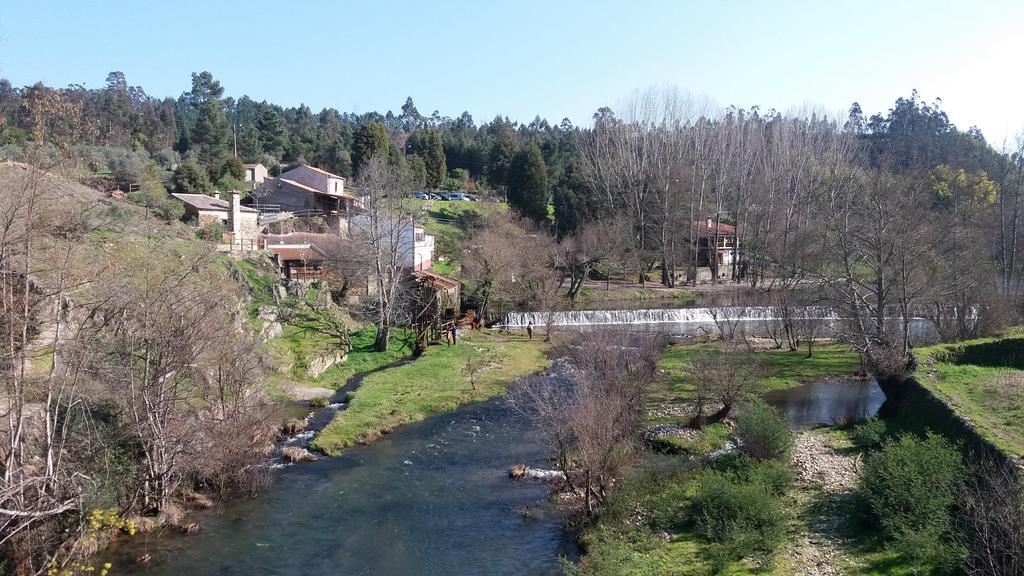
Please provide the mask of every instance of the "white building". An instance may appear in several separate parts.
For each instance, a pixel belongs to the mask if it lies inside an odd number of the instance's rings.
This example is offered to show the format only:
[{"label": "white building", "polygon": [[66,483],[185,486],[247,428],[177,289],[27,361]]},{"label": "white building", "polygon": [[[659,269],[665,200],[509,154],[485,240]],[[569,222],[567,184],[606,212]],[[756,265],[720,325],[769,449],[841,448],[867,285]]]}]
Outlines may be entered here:
[{"label": "white building", "polygon": [[255,185],[262,184],[268,176],[268,171],[267,167],[260,163],[254,164],[245,164],[245,173],[244,180],[247,182],[251,182]]},{"label": "white building", "polygon": [[[385,243],[389,243],[390,238],[398,238],[398,252],[403,267],[412,270],[428,270],[432,264],[435,246],[435,237],[426,233],[424,229],[407,220],[382,217],[377,234],[382,237]],[[349,227],[350,235],[354,238],[364,237],[371,233],[371,217],[364,213],[353,216],[350,220]]]}]

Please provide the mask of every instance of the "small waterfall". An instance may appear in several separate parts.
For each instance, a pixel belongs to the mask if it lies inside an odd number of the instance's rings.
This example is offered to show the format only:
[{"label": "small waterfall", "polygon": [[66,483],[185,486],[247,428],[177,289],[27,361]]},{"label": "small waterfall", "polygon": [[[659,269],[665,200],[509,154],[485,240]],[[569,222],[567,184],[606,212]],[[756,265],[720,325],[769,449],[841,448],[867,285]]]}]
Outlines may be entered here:
[{"label": "small waterfall", "polygon": [[[776,307],[720,307],[714,308],[645,309],[635,310],[577,310],[546,312],[512,312],[507,314],[502,326],[512,328],[523,328],[531,321],[536,328],[546,325],[549,318],[554,326],[619,325],[632,324],[691,323],[713,323],[717,321],[770,321],[781,320],[781,315]],[[799,320],[839,320],[839,316],[834,308],[828,307],[811,306],[799,308]]]}]

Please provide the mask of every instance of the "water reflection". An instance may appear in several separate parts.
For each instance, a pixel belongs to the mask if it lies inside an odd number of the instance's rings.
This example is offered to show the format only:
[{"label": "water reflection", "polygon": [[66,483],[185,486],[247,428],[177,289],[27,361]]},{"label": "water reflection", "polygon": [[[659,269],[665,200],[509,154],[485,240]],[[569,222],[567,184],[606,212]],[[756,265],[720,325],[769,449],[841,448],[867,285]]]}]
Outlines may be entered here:
[{"label": "water reflection", "polygon": [[887,397],[873,378],[849,381],[840,381],[836,380],[807,384],[784,390],[773,391],[765,395],[765,401],[782,411],[791,427],[798,428],[813,426],[819,424],[833,424],[844,421],[861,420],[876,414]]}]

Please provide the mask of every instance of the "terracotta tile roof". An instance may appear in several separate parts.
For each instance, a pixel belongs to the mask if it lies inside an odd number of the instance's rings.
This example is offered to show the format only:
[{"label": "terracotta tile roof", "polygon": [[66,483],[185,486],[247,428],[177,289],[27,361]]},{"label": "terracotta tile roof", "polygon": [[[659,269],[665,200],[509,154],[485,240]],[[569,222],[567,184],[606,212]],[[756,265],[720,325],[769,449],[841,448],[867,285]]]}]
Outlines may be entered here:
[{"label": "terracotta tile roof", "polygon": [[345,180],[345,178],[339,175],[334,174],[322,169],[306,164],[301,167],[307,168],[316,172],[329,176],[329,177],[338,179]]},{"label": "terracotta tile roof", "polygon": [[[200,210],[226,211],[230,211],[231,207],[228,201],[203,194],[195,194],[173,193],[172,196],[180,200],[184,203]],[[246,206],[240,206],[241,212],[248,212],[255,213],[259,211]]]},{"label": "terracotta tile roof", "polygon": [[[714,236],[716,233],[715,222],[711,220],[710,224],[706,221],[693,221],[691,224],[691,229],[696,231],[698,235],[702,237],[707,236]],[[736,235],[736,227],[725,223],[720,223],[717,228],[717,234],[720,236],[727,236]]]},{"label": "terracotta tile roof", "polygon": [[411,275],[418,282],[430,282],[433,286],[444,289],[456,288],[462,284],[457,280],[437,273],[426,270],[418,270],[411,273]]},{"label": "terracotta tile roof", "polygon": [[322,260],[326,257],[321,250],[314,245],[308,244],[289,244],[285,245],[268,245],[267,249],[273,252],[281,262],[290,261],[318,261]]}]

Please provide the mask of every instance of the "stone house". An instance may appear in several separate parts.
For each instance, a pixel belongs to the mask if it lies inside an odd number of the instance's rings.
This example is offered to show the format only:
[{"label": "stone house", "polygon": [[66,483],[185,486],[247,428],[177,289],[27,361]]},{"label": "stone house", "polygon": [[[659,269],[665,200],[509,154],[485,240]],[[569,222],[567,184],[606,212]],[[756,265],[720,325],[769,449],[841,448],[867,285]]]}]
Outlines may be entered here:
[{"label": "stone house", "polygon": [[267,244],[265,248],[274,254],[276,262],[284,277],[288,280],[306,282],[317,280],[326,275],[325,263],[327,255],[314,244],[304,243],[302,244]]},{"label": "stone house", "polygon": [[303,165],[286,172],[275,178],[267,177],[262,184],[253,191],[253,205],[263,211],[270,211],[295,214],[297,216],[314,216],[323,217],[332,231],[339,235],[348,231],[348,220],[355,208],[357,198],[345,192],[345,178],[308,165]]},{"label": "stone house", "polygon": [[185,210],[185,219],[194,221],[198,227],[204,227],[212,223],[218,222],[224,224],[228,231],[225,235],[225,242],[235,247],[249,247],[256,242],[259,232],[259,212],[252,208],[241,205],[239,191],[230,191],[230,201],[226,201],[220,198],[220,193],[215,191],[214,195],[175,193],[171,195],[184,204]]}]

